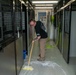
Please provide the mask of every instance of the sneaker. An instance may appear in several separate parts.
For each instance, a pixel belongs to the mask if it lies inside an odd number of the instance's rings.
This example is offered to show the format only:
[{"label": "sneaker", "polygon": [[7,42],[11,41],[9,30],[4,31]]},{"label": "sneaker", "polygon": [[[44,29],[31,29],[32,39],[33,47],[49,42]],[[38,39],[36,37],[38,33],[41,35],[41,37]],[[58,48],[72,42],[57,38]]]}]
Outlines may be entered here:
[{"label": "sneaker", "polygon": [[40,61],[45,61],[45,57],[41,57],[36,60]]},{"label": "sneaker", "polygon": [[37,59],[41,58],[41,57],[40,53],[37,58]]}]

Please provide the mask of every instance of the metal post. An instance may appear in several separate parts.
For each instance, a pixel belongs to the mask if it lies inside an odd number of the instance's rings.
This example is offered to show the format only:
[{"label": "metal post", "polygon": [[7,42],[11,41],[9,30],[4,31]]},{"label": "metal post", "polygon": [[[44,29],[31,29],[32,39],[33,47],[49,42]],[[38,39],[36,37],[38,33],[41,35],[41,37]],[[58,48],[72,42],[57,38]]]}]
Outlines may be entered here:
[{"label": "metal post", "polygon": [[[63,43],[64,43],[64,11],[65,9],[63,9],[63,23],[62,23],[62,52],[61,52],[63,54]],[[63,2],[64,3],[64,2]],[[64,5],[64,4],[63,5]]]},{"label": "metal post", "polygon": [[28,5],[26,9],[27,9],[27,46],[28,48],[27,47],[28,54],[29,56],[29,31],[28,20]]}]

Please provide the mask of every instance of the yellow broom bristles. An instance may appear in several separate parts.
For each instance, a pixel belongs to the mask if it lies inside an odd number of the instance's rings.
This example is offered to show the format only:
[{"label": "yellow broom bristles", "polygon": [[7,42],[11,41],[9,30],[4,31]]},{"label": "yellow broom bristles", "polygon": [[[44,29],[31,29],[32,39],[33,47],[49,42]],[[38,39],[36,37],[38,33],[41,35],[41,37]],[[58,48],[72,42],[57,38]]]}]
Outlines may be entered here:
[{"label": "yellow broom bristles", "polygon": [[22,69],[24,70],[28,70],[32,71],[34,69],[30,66],[26,66]]}]

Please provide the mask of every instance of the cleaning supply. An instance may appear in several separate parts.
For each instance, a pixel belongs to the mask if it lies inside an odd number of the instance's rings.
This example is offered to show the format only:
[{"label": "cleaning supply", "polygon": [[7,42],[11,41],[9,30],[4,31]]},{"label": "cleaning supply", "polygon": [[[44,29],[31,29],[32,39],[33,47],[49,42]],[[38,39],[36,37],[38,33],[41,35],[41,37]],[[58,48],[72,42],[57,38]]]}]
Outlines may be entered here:
[{"label": "cleaning supply", "polygon": [[32,44],[29,57],[28,63],[29,64],[22,69],[24,70],[28,70],[32,71],[33,69],[32,65],[31,67],[30,64],[31,58],[33,49],[34,43],[33,41]]},{"label": "cleaning supply", "polygon": [[23,50],[23,59],[26,59],[26,50]]}]

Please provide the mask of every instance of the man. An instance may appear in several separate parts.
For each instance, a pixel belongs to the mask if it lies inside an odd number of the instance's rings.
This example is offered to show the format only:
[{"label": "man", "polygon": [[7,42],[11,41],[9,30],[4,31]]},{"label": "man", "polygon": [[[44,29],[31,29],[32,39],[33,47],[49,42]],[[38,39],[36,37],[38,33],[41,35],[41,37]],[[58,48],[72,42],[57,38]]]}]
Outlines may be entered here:
[{"label": "man", "polygon": [[30,23],[29,21],[30,26],[34,26],[36,33],[37,37],[33,40],[33,42],[39,40],[40,45],[39,58],[36,60],[43,61],[45,60],[45,46],[47,35],[47,33],[45,27],[41,21],[36,21],[32,19],[31,18]]}]

